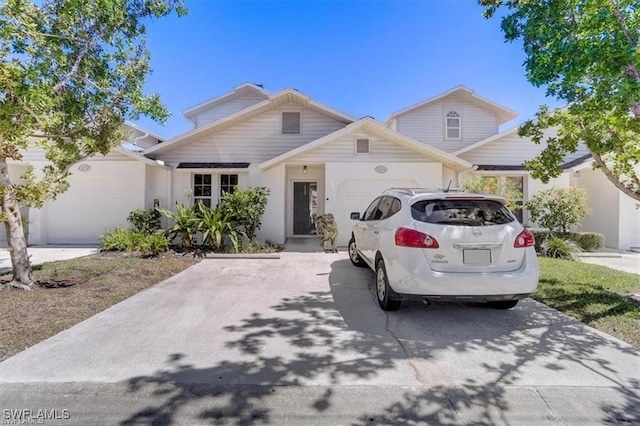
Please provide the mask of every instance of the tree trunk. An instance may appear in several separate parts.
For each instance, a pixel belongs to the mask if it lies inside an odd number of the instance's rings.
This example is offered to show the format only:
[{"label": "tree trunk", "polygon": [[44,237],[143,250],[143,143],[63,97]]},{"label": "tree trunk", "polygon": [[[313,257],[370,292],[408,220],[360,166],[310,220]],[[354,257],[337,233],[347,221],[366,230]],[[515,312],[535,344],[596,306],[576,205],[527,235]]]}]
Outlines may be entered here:
[{"label": "tree trunk", "polygon": [[32,289],[33,281],[31,275],[32,269],[30,264],[19,205],[16,194],[9,177],[6,158],[0,158],[0,194],[2,194],[1,204],[2,212],[5,217],[4,223],[8,242],[9,250],[13,271],[13,280],[7,286],[28,290]]}]

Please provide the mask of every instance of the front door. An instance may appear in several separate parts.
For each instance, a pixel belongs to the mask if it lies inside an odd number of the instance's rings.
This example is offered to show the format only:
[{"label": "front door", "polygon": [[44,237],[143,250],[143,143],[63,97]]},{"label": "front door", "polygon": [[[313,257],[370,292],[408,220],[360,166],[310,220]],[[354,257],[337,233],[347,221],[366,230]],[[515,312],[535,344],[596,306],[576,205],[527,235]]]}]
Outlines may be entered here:
[{"label": "front door", "polygon": [[317,213],[317,182],[293,182],[293,235],[310,235],[314,234],[315,228],[312,221],[312,215]]}]

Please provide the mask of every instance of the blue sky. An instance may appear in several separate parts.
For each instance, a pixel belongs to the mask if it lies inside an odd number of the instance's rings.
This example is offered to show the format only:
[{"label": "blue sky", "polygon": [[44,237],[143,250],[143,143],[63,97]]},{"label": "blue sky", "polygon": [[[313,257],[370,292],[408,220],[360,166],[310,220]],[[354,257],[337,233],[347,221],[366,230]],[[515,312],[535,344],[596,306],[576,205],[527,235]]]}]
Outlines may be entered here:
[{"label": "blue sky", "polygon": [[139,125],[168,138],[189,130],[191,126],[181,114],[183,110],[206,100],[220,95],[245,82],[262,83],[267,91],[275,91],[288,87],[296,88],[314,99],[357,117],[369,115],[383,121],[393,112],[462,84],[471,88],[478,94],[519,112],[520,116],[502,128],[510,127],[532,117],[540,104],[561,105],[545,97],[544,89],[534,87],[525,80],[523,64],[525,59],[520,44],[505,44],[498,19],[484,20],[481,9],[474,0],[420,1],[250,1],[185,0],[190,14],[184,18],[171,17],[148,23],[148,45],[151,52],[153,73],[147,79],[147,92],[158,92],[172,114],[164,127],[147,119],[136,121]]}]

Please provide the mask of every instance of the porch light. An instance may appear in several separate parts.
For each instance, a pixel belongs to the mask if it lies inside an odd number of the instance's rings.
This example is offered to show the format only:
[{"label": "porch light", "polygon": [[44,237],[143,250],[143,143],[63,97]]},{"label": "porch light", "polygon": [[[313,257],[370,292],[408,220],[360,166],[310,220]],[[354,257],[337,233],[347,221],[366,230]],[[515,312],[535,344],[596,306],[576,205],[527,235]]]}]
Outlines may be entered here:
[{"label": "porch light", "polygon": [[308,174],[308,168],[305,164],[302,169],[302,173],[304,174]]}]

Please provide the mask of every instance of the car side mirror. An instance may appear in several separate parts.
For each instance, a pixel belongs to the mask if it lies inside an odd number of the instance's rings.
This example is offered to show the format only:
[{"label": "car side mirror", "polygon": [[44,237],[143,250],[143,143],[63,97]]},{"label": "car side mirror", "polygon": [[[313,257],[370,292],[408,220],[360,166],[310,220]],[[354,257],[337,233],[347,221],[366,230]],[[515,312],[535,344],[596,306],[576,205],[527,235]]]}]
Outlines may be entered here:
[{"label": "car side mirror", "polygon": [[350,215],[351,220],[360,220],[360,213],[358,212],[351,212]]}]

